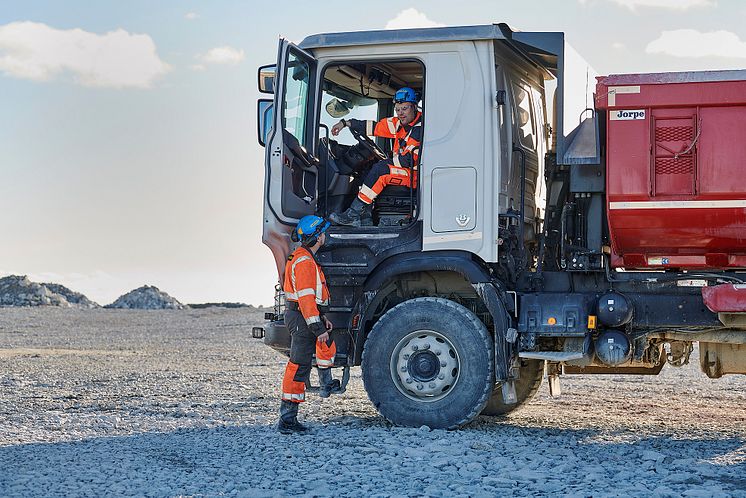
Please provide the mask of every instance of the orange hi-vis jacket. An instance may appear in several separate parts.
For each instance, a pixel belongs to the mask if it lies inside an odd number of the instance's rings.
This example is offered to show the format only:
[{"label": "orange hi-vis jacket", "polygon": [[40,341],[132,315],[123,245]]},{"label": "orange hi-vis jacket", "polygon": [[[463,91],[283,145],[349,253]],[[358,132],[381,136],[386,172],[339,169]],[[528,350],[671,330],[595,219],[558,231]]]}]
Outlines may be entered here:
[{"label": "orange hi-vis jacket", "polygon": [[329,293],[324,274],[311,252],[307,248],[300,246],[290,255],[286,264],[283,289],[287,301],[297,303],[300,311],[309,327],[317,336],[326,332],[323,326],[313,326],[313,324],[321,324],[320,307],[329,307]]},{"label": "orange hi-vis jacket", "polygon": [[419,111],[410,125],[402,125],[398,117],[385,118],[377,122],[373,121],[365,121],[350,119],[350,127],[369,136],[375,136],[393,139],[393,154],[392,161],[394,166],[401,168],[409,168],[416,169],[419,163],[419,157],[422,138],[422,125],[421,120],[422,116]]}]

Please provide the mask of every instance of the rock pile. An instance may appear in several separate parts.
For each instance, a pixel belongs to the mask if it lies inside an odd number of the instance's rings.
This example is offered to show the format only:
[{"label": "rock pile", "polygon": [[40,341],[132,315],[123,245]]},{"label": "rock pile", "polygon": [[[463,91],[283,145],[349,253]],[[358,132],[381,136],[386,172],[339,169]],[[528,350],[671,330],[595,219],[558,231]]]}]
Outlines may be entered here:
[{"label": "rock pile", "polygon": [[166,293],[161,291],[155,286],[145,285],[121,296],[111,304],[105,306],[105,308],[130,309],[184,309],[187,307]]},{"label": "rock pile", "polygon": [[73,291],[63,285],[51,283],[36,283],[29,280],[27,276],[11,275],[0,279],[0,305],[11,306],[55,306],[88,309],[101,307],[96,303],[90,300],[85,295]]}]

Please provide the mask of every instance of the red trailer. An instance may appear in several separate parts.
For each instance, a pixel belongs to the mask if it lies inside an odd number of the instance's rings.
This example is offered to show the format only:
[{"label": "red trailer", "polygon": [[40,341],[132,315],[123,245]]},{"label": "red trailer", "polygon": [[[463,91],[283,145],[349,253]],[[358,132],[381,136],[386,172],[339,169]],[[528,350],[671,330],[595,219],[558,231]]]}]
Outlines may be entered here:
[{"label": "red trailer", "polygon": [[616,75],[597,78],[596,108],[606,111],[607,209],[612,251],[611,266],[629,268],[746,268],[746,104],[746,71],[698,72]]}]

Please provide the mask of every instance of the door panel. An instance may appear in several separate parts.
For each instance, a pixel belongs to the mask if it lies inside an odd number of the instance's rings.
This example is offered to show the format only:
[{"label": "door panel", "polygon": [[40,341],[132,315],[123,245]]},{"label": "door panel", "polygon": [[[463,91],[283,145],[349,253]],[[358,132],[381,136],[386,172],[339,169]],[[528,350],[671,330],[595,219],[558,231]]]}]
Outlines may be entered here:
[{"label": "door panel", "polygon": [[303,216],[314,213],[316,206],[318,165],[316,160],[309,151],[315,130],[313,126],[313,111],[317,62],[311,55],[286,40],[281,40],[277,67],[274,126],[266,157],[267,168],[266,181],[268,206],[277,219],[285,223],[294,223]]}]

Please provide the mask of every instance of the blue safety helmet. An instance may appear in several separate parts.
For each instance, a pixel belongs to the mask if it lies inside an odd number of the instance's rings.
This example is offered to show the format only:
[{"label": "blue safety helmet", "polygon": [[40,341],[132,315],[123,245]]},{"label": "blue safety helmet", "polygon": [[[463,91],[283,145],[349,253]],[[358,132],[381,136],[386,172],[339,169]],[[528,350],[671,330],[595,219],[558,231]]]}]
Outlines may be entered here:
[{"label": "blue safety helmet", "polygon": [[300,219],[295,229],[291,235],[291,239],[296,242],[300,241],[305,246],[312,246],[316,244],[318,237],[328,229],[330,225],[330,222],[321,217],[313,215],[307,215]]},{"label": "blue safety helmet", "polygon": [[393,99],[394,103],[403,103],[407,102],[417,104],[419,99],[417,93],[412,88],[408,87],[403,87],[396,91]]}]

